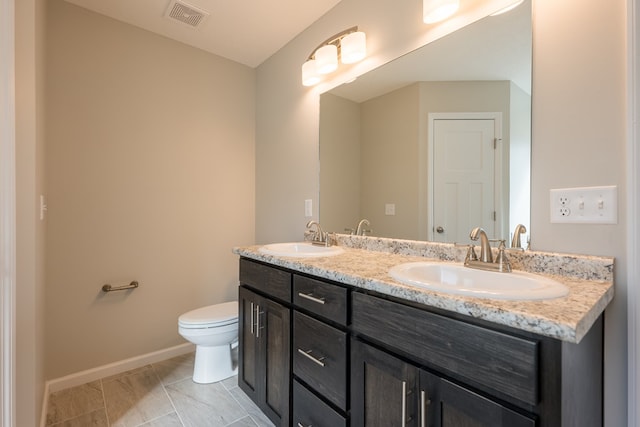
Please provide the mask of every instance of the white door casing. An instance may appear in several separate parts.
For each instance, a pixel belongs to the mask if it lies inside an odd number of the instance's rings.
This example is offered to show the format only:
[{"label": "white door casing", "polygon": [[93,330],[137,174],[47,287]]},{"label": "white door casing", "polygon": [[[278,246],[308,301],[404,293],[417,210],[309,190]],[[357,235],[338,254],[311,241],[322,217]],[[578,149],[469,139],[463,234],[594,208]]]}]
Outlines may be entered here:
[{"label": "white door casing", "polygon": [[14,0],[0,0],[0,422],[2,427],[13,427],[15,423],[15,286],[16,281],[15,200],[15,83]]},{"label": "white door casing", "polygon": [[629,97],[627,107],[628,111],[627,164],[628,175],[627,180],[628,231],[627,250],[628,338],[628,427],[640,427],[640,412],[638,408],[638,400],[640,398],[640,225],[638,218],[640,214],[640,65],[638,61],[640,55],[640,33],[637,26],[640,21],[640,8],[637,0],[628,0],[628,30],[627,34],[628,46],[627,57]]},{"label": "white door casing", "polygon": [[502,204],[502,124],[501,113],[429,113],[428,153],[429,163],[428,229],[430,240],[444,242],[469,242],[468,236],[471,229],[477,226],[483,227],[489,236],[500,238],[504,214]]}]

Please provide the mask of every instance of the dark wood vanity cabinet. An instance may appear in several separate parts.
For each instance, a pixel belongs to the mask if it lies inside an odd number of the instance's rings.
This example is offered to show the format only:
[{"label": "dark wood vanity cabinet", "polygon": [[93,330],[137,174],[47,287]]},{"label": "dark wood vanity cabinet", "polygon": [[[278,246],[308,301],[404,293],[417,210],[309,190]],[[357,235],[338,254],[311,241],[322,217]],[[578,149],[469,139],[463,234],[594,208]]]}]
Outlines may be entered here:
[{"label": "dark wood vanity cabinet", "polygon": [[[240,280],[243,285],[239,288],[239,345],[238,362],[239,366],[238,385],[260,408],[276,426],[283,427],[290,425],[290,355],[291,351],[290,338],[290,307],[269,297],[271,289],[278,295],[290,298],[291,274],[262,265],[241,260]],[[247,286],[268,291],[264,296]]]},{"label": "dark wood vanity cabinet", "polygon": [[240,264],[239,385],[278,426],[312,427],[527,427],[602,426],[602,357],[603,325],[600,317],[580,344],[574,344],[432,308],[241,258]]}]

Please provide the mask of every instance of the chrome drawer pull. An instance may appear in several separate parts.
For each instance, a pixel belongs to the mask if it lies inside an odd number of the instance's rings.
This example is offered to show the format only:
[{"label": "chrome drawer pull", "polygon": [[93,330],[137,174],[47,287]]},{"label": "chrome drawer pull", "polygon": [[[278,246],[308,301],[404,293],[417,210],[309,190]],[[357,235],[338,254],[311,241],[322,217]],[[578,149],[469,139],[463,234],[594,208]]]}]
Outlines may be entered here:
[{"label": "chrome drawer pull", "polygon": [[260,325],[260,316],[265,313],[263,312],[265,311],[260,311],[260,306],[256,304],[255,309],[255,315],[256,319],[255,324],[256,324],[255,329],[255,335],[258,340],[260,337],[260,329],[263,329],[264,327]]},{"label": "chrome drawer pull", "polygon": [[299,348],[298,347],[298,352],[323,368],[326,364],[322,361],[325,360],[325,357],[316,358],[311,354],[312,350],[305,351]]},{"label": "chrome drawer pull", "polygon": [[406,381],[402,381],[402,398],[401,402],[402,406],[401,417],[401,426],[405,426],[406,424]]},{"label": "chrome drawer pull", "polygon": [[298,296],[320,304],[325,304],[325,299],[323,298],[318,298],[313,296],[313,293],[307,294],[305,294],[299,291]]},{"label": "chrome drawer pull", "polygon": [[254,321],[255,323],[254,316],[255,313],[254,308],[254,304],[252,301],[250,304],[251,317],[250,315],[250,332],[253,336],[254,334]]},{"label": "chrome drawer pull", "polygon": [[431,402],[430,399],[426,399],[426,392],[423,390],[421,390],[420,401],[421,399],[421,418],[420,427],[426,427],[427,425],[428,407]]}]

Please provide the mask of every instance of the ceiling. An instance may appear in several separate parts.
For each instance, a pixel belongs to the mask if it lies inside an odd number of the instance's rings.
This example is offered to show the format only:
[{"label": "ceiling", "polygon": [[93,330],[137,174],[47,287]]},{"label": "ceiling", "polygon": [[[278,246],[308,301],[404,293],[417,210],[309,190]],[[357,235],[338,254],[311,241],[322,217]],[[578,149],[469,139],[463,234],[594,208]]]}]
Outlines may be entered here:
[{"label": "ceiling", "polygon": [[258,66],[337,4],[341,0],[272,0],[268,1],[260,0],[186,0],[181,2],[209,13],[196,28],[164,16],[172,0],[65,0],[68,2],[118,20],[204,50],[254,68]]}]

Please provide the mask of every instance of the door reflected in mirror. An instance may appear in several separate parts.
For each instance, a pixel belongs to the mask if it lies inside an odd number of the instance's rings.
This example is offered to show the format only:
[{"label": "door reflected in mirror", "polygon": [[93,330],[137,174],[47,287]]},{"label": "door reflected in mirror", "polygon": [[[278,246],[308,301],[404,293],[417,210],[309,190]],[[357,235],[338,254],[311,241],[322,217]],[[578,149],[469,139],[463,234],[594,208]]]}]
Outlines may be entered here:
[{"label": "door reflected in mirror", "polygon": [[366,74],[356,80],[320,95],[320,219],[325,229],[341,233],[354,228],[363,217],[370,221],[370,235],[414,240],[469,243],[468,234],[473,227],[482,226],[491,237],[508,240],[519,222],[530,229],[531,77],[531,3],[527,1],[508,14],[487,17]]}]

